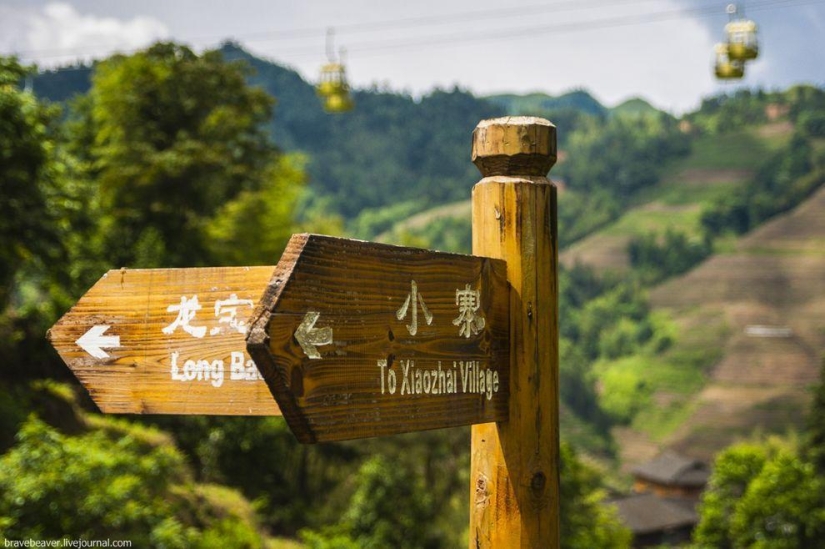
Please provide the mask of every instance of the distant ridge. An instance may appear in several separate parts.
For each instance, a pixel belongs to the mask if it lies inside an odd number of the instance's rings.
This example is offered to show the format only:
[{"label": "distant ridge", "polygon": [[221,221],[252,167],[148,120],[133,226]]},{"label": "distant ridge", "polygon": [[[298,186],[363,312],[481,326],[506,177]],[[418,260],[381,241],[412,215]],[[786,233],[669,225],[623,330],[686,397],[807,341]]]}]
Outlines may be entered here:
[{"label": "distant ridge", "polygon": [[548,110],[571,109],[579,110],[594,115],[603,115],[609,112],[607,108],[585,90],[576,90],[557,96],[553,96],[543,93],[533,93],[525,95],[505,94],[486,96],[485,99],[505,110],[509,115],[523,115],[540,113]]},{"label": "distant ridge", "polygon": [[639,97],[633,97],[622,102],[611,109],[610,110],[611,114],[643,114],[660,112],[655,107],[645,100]]}]

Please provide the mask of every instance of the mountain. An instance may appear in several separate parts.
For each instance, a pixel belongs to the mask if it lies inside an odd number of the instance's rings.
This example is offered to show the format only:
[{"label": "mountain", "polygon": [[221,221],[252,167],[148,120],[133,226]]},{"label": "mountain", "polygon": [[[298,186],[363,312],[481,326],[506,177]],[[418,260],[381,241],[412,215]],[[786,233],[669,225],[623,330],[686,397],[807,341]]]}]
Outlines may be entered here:
[{"label": "mountain", "polygon": [[[284,151],[305,153],[313,198],[325,198],[328,209],[350,220],[364,211],[409,201],[421,202],[421,208],[466,198],[468,191],[477,179],[477,171],[469,160],[471,134],[479,120],[504,115],[499,107],[459,89],[435,90],[418,101],[409,96],[375,90],[357,90],[353,92],[356,108],[350,112],[333,115],[324,112],[312,86],[296,72],[253,56],[235,44],[227,43],[220,49],[227,60],[243,60],[253,68],[249,83],[262,87],[276,99],[275,112],[269,127],[274,140]],[[41,73],[35,80],[34,90],[41,98],[60,101],[87,90],[89,85],[89,68]]]},{"label": "mountain", "polygon": [[505,94],[486,96],[485,99],[498,106],[508,115],[533,115],[555,110],[571,109],[598,116],[606,114],[608,109],[585,90],[575,90],[555,97],[542,93],[534,93],[525,95]]},{"label": "mountain", "polygon": [[[715,253],[693,269],[651,288],[649,301],[656,316],[672,326],[673,343],[660,352],[645,351],[615,360],[603,360],[594,367],[605,395],[623,390],[614,380],[621,378],[624,387],[644,387],[632,398],[644,403],[629,425],[613,429],[624,471],[668,449],[706,460],[733,441],[756,432],[781,432],[802,427],[810,396],[808,387],[817,381],[822,352],[825,347],[825,248],[821,245],[824,232],[825,176],[812,165],[809,172],[788,186],[805,184],[817,191],[793,208],[740,236],[726,235],[716,246]],[[620,218],[563,251],[560,258],[565,265],[587,264],[602,272],[629,274],[634,270],[628,252],[630,241],[652,232],[680,231],[692,239],[702,239],[702,214],[710,207],[742,195],[765,170],[765,158],[787,158],[796,128],[788,119],[744,126],[728,133],[703,135],[694,139],[690,156],[671,163],[656,186],[638,197],[636,205],[623,213]],[[775,187],[767,199],[775,203],[783,200],[782,187]],[[812,137],[813,151],[825,149],[825,138]]]},{"label": "mountain", "polygon": [[658,110],[644,99],[638,97],[634,97],[623,102],[610,109],[610,114],[630,114],[634,115],[643,114],[650,114],[658,112]]},{"label": "mountain", "polygon": [[38,73],[33,76],[30,82],[31,88],[36,95],[42,99],[47,99],[53,102],[65,102],[80,94],[86,93],[91,85],[92,66],[84,65],[75,65]]},{"label": "mountain", "polygon": [[[651,174],[641,163],[664,144],[655,140],[656,124],[645,130],[642,125],[611,118],[610,113],[656,113],[662,128],[675,128],[676,122],[637,97],[608,110],[582,89],[558,97],[543,94],[499,95],[480,99],[462,90],[436,90],[420,99],[378,90],[355,90],[356,110],[336,116],[323,111],[311,84],[291,70],[255,57],[232,43],[221,49],[228,60],[243,60],[251,65],[250,83],[261,86],[277,99],[270,128],[274,139],[285,151],[306,153],[310,198],[346,218],[354,235],[443,249],[467,249],[470,223],[465,215],[468,192],[480,176],[469,160],[470,134],[479,120],[505,114],[539,114],[554,109],[578,109],[576,117],[556,119],[563,136],[579,132],[578,145],[596,144],[591,148],[570,149],[578,156],[578,170],[563,170],[577,163],[572,157],[553,171],[562,173],[569,184],[560,201],[560,212],[580,212],[580,219],[599,219],[588,226],[589,233],[561,253],[562,262],[591,265],[601,272],[632,273],[628,243],[653,231],[661,233],[669,228],[694,240],[702,239],[702,211],[732,201],[730,192],[747,187],[763,161],[786,148],[796,128],[790,116],[806,121],[815,130],[817,117],[799,115],[818,96],[817,90],[796,91],[776,101],[795,102],[785,119],[768,122],[766,93],[743,93],[706,100],[702,112],[687,116],[694,130],[688,134],[691,154],[684,158],[669,155],[662,175],[640,187],[631,185],[632,196],[622,197],[622,184]],[[749,365],[772,351],[747,351],[752,340],[742,335],[749,325],[789,327],[804,348],[809,349],[805,361],[781,368],[803,384],[811,380],[810,359],[823,344],[810,339],[784,310],[819,323],[816,307],[796,310],[791,302],[759,309],[765,313],[764,321],[755,316],[745,326],[739,320],[747,307],[738,302],[704,302],[697,297],[695,309],[670,301],[667,296],[712,294],[713,283],[741,293],[754,288],[754,281],[740,277],[756,273],[773,273],[787,281],[778,286],[808,288],[807,301],[817,304],[816,287],[803,284],[805,275],[825,279],[825,274],[804,275],[804,268],[772,262],[779,271],[754,263],[754,256],[785,257],[789,252],[772,244],[746,246],[743,239],[721,240],[716,254],[695,270],[652,289],[650,302],[675,333],[673,346],[663,351],[600,361],[593,367],[603,391],[617,394],[638,382],[643,393],[631,396],[641,407],[630,424],[616,431],[626,463],[669,444],[681,449],[694,448],[705,458],[728,438],[698,434],[689,427],[714,418],[705,404],[718,396],[741,394],[732,390],[727,394],[707,380],[724,378],[725,384],[747,375],[767,379],[770,368]],[[38,94],[60,101],[88,86],[89,67],[39,74],[33,85]],[[756,400],[760,405],[784,410],[785,416],[770,415],[765,409],[742,411],[742,417],[763,417],[763,426],[779,426],[791,412],[798,413],[790,404],[800,393],[777,394],[778,401]],[[582,179],[613,155],[636,169],[595,170],[594,182],[583,186]],[[765,292],[748,297],[751,302],[765,304]],[[765,210],[765,203],[755,203],[744,214]],[[822,137],[814,141],[815,151],[825,148]],[[622,379],[623,387],[611,386],[612,380]],[[724,250],[740,250],[726,259]],[[648,131],[650,138],[639,139],[639,132]],[[817,251],[815,240],[804,245]]]}]

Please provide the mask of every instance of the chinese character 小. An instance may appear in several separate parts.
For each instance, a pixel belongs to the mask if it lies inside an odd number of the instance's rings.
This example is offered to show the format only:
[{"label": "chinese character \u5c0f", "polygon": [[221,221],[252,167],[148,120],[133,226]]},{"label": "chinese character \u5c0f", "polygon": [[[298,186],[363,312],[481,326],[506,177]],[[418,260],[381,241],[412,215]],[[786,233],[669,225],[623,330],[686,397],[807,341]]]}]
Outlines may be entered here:
[{"label": "chinese character \u5c0f", "polygon": [[411,290],[401,308],[397,311],[396,316],[398,320],[404,319],[407,315],[410,304],[412,304],[411,320],[411,324],[406,326],[411,336],[416,335],[418,326],[417,319],[417,301],[420,305],[427,325],[431,325],[433,320],[433,316],[424,302],[423,298],[418,292],[417,285],[414,279],[411,283]]}]

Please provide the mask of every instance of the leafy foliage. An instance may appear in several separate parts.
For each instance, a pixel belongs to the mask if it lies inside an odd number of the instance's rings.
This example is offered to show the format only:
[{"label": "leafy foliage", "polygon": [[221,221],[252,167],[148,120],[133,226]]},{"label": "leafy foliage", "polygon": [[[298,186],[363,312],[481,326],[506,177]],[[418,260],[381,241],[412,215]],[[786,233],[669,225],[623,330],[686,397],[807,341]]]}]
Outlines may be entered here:
[{"label": "leafy foliage", "polygon": [[326,534],[308,532],[303,535],[311,547],[334,547],[344,540],[353,547],[368,549],[377,549],[385,547],[396,547],[400,549],[415,549],[442,546],[427,539],[430,529],[425,526],[433,520],[430,511],[432,503],[420,478],[413,477],[408,471],[390,464],[383,456],[377,456],[365,461],[358,473],[356,490],[351,499],[349,505],[338,526],[330,529]]},{"label": "leafy foliage", "polygon": [[737,500],[745,493],[749,485],[760,472],[768,458],[766,449],[760,446],[751,444],[741,444],[728,449],[716,458],[708,487],[703,496],[700,511],[701,519],[694,535],[694,540],[709,547],[733,547],[730,535]]},{"label": "leafy foliage", "polygon": [[694,533],[693,540],[698,548],[759,548],[800,549],[818,546],[825,537],[825,472],[822,465],[822,416],[825,391],[825,360],[816,390],[801,448],[793,442],[769,441],[765,443],[742,443],[731,446],[718,455],[711,477],[700,506],[700,522]]},{"label": "leafy foliage", "polygon": [[707,238],[701,241],[691,241],[684,233],[669,229],[665,233],[663,239],[653,232],[644,236],[633,238],[628,245],[628,253],[632,267],[638,270],[646,283],[653,284],[672,276],[684,273],[709,256],[713,249]]},{"label": "leafy foliage", "polygon": [[252,548],[261,547],[262,541],[254,523],[249,523],[230,509],[210,505],[208,501],[192,501],[183,494],[193,491],[183,455],[162,438],[160,433],[133,427],[112,426],[77,437],[67,437],[36,419],[30,419],[20,431],[18,444],[0,459],[0,528],[5,537],[15,539],[61,539],[67,536],[88,539],[128,539],[136,546],[174,548],[230,546]]},{"label": "leafy foliage", "polygon": [[807,457],[815,466],[820,475],[825,475],[825,358],[823,358],[820,373],[820,382],[814,388],[813,399],[809,415],[807,419],[805,450]]},{"label": "leafy foliage", "polygon": [[[21,376],[57,376],[42,337],[45,327],[108,266],[172,266],[275,261],[286,236],[297,227],[325,227],[367,237],[394,230],[396,222],[433,205],[465,198],[478,175],[469,162],[469,135],[478,120],[504,113],[498,107],[458,89],[439,90],[419,99],[375,89],[356,92],[357,110],[337,117],[325,116],[311,87],[294,72],[255,59],[232,45],[200,55],[175,44],[160,44],[136,55],[115,57],[95,66],[90,93],[74,102],[68,124],[59,125],[58,112],[18,88],[23,69],[9,61],[2,68],[0,136],[4,192],[0,236],[12,246],[0,248],[0,306],[1,411],[0,442],[7,449],[25,414],[15,408],[33,409],[65,430],[79,429],[78,424],[51,420],[67,410],[36,402]],[[0,528],[14,536],[59,534],[133,536],[137,545],[258,547],[262,542],[254,518],[280,534],[301,536],[309,547],[448,547],[465,545],[469,459],[466,428],[346,444],[299,447],[279,418],[153,418],[177,443],[154,431],[100,421],[91,433],[72,436],[33,420],[25,423],[17,443],[0,460]],[[629,363],[636,353],[665,349],[671,335],[650,312],[640,283],[597,276],[586,268],[561,271],[561,392],[564,410],[597,426],[605,453],[610,452],[609,429],[616,421],[629,421],[652,390],[640,382],[648,362]],[[593,115],[561,105],[552,105],[568,159],[553,171],[567,181],[560,208],[563,245],[615,219],[639,192],[656,183],[661,165],[685,152],[690,135],[680,133],[672,117],[647,111],[607,116],[593,103]],[[793,486],[819,482],[805,460],[784,449],[781,459],[766,450],[763,464],[720,480],[718,521],[708,521],[707,534],[749,543],[752,532],[771,540],[773,517],[779,516],[780,532],[820,532],[816,511],[800,522],[760,505],[780,487],[784,505],[801,514],[820,502]],[[624,547],[629,536],[603,502],[599,476],[566,445],[562,449],[564,547]],[[803,87],[785,96],[790,118],[803,128],[794,149],[766,169],[765,197],[744,200],[748,226],[772,205],[766,194],[803,196],[822,160],[813,152],[821,121],[808,108],[820,108],[822,92]],[[470,224],[447,217],[397,235],[404,242],[445,249],[468,248]],[[710,131],[700,117],[715,118],[715,132],[765,116],[762,98],[745,106],[725,98],[695,119],[699,131]],[[666,272],[678,270],[672,248],[691,247],[676,234],[640,243],[640,265],[661,264]],[[599,362],[626,360],[602,381],[600,396],[595,381]],[[272,135],[292,154],[281,154],[269,140]]]},{"label": "leafy foliage", "polygon": [[14,59],[0,57],[0,180],[3,196],[0,202],[0,240],[4,243],[0,251],[0,311],[8,305],[15,276],[25,263],[37,256],[52,256],[53,250],[49,243],[56,239],[55,220],[49,210],[47,186],[52,175],[55,143],[54,124],[58,111],[37,101],[33,94],[19,90],[18,83],[29,72]]},{"label": "leafy foliage", "polygon": [[651,115],[617,115],[605,120],[590,118],[571,135],[568,160],[559,166],[559,172],[572,189],[589,192],[607,188],[617,200],[627,199],[632,193],[657,182],[660,166],[669,158],[687,153],[689,144],[688,137],[679,131],[675,119],[663,113]]},{"label": "leafy foliage", "polygon": [[643,113],[637,114],[616,114],[608,118],[587,117],[580,119],[570,134],[566,147],[567,159],[553,171],[554,176],[562,177],[570,190],[562,195],[559,208],[559,222],[562,245],[566,245],[615,219],[635,193],[657,182],[662,167],[667,160],[686,154],[689,149],[689,138],[679,130],[675,119],[663,113]]},{"label": "leafy foliage", "polygon": [[0,57],[0,187],[3,197],[0,201],[0,344],[0,362],[4,367],[0,375],[21,378],[40,377],[52,373],[53,359],[44,344],[42,335],[67,301],[61,286],[71,286],[74,265],[70,265],[73,253],[69,246],[73,241],[73,237],[62,238],[69,226],[67,219],[78,205],[81,194],[68,175],[71,164],[59,148],[60,132],[58,121],[59,109],[40,102],[29,92],[21,90],[19,85],[29,72],[15,60]]},{"label": "leafy foliage", "polygon": [[631,533],[618,519],[615,508],[605,505],[604,501],[605,497],[597,471],[585,465],[576,455],[573,449],[568,444],[562,444],[560,449],[561,465],[560,469],[561,479],[561,549],[583,549],[592,548],[617,549],[630,547]]},{"label": "leafy foliage", "polygon": [[799,549],[816,546],[825,536],[825,477],[817,474],[813,465],[801,457],[795,449],[774,445],[740,444],[725,450],[716,460],[709,488],[704,495],[700,509],[701,519],[694,535],[694,541],[701,547],[729,548],[754,547]]},{"label": "leafy foliage", "polygon": [[[243,65],[225,63],[219,51],[209,51],[200,56],[185,47],[172,44],[159,44],[130,56],[115,56],[96,66],[88,99],[77,104],[72,147],[88,165],[88,176],[99,185],[100,207],[105,212],[100,233],[109,259],[116,265],[155,266],[162,260],[165,266],[204,265],[210,258],[235,262],[241,259],[229,249],[256,224],[264,235],[268,230],[262,209],[280,207],[278,214],[290,210],[290,199],[296,196],[293,186],[300,183],[290,166],[276,163],[277,153],[262,125],[271,115],[272,101],[262,90],[247,86]],[[255,201],[274,197],[279,197],[280,206],[256,206]],[[284,229],[282,225],[274,228],[282,241]],[[211,249],[209,236],[219,237]],[[222,218],[209,223],[216,214]],[[245,228],[237,225],[243,219]]]},{"label": "leafy foliage", "polygon": [[[425,487],[403,467],[395,467],[380,455],[365,462],[359,471],[356,482],[357,487],[339,524],[318,531],[306,530],[300,534],[310,549],[340,549],[398,547],[404,549],[456,546],[455,542],[447,544],[443,538],[432,537],[434,517],[431,510],[432,503]],[[605,493],[599,488],[600,480],[597,472],[583,463],[568,444],[561,446],[561,548],[566,549],[613,548],[617,549],[629,547],[631,534],[620,522],[614,509],[604,504]]]},{"label": "leafy foliage", "polygon": [[745,186],[735,190],[702,214],[702,225],[708,235],[715,236],[730,231],[738,234],[745,233],[771,217],[789,210],[798,204],[825,182],[825,159],[814,157],[810,140],[800,133],[796,133],[786,148],[775,155],[762,165],[753,179]]}]

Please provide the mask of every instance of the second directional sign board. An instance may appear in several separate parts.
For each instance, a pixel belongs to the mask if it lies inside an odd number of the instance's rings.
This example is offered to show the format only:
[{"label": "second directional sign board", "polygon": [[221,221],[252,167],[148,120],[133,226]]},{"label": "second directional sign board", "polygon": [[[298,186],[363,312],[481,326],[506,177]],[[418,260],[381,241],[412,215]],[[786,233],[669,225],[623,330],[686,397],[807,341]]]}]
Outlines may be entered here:
[{"label": "second directional sign board", "polygon": [[273,272],[271,267],[241,267],[133,270],[126,269],[109,271],[50,329],[50,341],[104,413],[246,415],[279,415],[278,406],[245,349],[245,338],[251,315]]},{"label": "second directional sign board", "polygon": [[246,345],[291,428],[301,442],[341,440],[504,420],[508,413],[509,379],[509,293],[505,261],[312,235],[294,235],[290,241],[253,318]]}]

